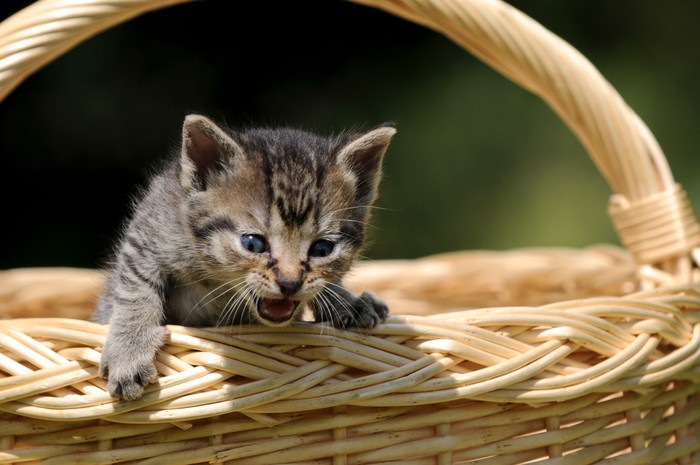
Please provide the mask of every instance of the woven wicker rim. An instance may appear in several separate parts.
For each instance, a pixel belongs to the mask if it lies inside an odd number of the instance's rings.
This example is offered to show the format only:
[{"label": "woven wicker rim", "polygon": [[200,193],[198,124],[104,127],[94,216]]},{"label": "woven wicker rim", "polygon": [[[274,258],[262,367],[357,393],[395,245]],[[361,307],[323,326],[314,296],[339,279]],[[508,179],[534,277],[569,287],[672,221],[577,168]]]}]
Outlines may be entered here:
[{"label": "woven wicker rim", "polygon": [[[623,297],[596,297],[535,307],[502,307],[415,316],[395,315],[368,334],[336,331],[321,325],[304,324],[283,330],[253,326],[209,329],[171,327],[172,336],[156,361],[162,378],[137,402],[114,402],[96,373],[107,328],[75,319],[13,319],[0,323],[0,410],[23,420],[2,422],[0,461],[27,461],[57,457],[56,463],[83,461],[111,462],[143,459],[138,463],[188,463],[231,460],[235,463],[307,463],[332,456],[333,463],[441,463],[490,457],[483,463],[524,463],[543,456],[561,458],[551,463],[595,463],[617,452],[629,453],[621,463],[692,463],[700,450],[698,394],[700,379],[700,292],[694,256],[700,243],[700,231],[684,192],[673,179],[664,156],[648,129],[586,59],[558,38],[510,6],[494,0],[357,0],[439,31],[547,102],[578,136],[614,192],[609,209],[622,240],[635,257],[643,290]],[[184,0],[41,0],[0,24],[0,97],[8,93],[32,72],[93,34],[141,13]],[[330,418],[304,414],[320,408],[332,411]],[[22,447],[13,450],[14,436],[29,435]],[[438,457],[406,461],[420,452]],[[63,303],[53,300],[46,308],[61,309]],[[100,278],[87,276],[88,288]],[[580,449],[573,458],[564,455],[572,449]]]}]

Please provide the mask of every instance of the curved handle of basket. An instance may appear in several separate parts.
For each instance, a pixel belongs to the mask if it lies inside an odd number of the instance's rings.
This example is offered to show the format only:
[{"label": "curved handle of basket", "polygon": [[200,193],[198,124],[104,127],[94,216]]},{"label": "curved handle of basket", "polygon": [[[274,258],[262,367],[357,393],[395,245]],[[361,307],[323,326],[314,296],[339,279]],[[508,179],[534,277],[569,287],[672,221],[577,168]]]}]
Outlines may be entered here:
[{"label": "curved handle of basket", "polygon": [[[442,33],[509,78],[542,98],[576,134],[613,190],[610,212],[621,239],[640,263],[651,263],[667,269],[676,269],[678,260],[688,263],[691,251],[700,245],[700,229],[683,190],[675,183],[664,154],[646,126],[588,60],[568,44],[519,11],[499,0],[348,0],[353,2],[379,8]],[[41,0],[0,24],[0,99],[37,69],[92,35],[144,12],[190,0]]]},{"label": "curved handle of basket", "polygon": [[147,12],[169,6],[190,1],[191,0],[39,0],[0,23],[0,102],[26,78],[42,67],[82,42],[104,30]]}]

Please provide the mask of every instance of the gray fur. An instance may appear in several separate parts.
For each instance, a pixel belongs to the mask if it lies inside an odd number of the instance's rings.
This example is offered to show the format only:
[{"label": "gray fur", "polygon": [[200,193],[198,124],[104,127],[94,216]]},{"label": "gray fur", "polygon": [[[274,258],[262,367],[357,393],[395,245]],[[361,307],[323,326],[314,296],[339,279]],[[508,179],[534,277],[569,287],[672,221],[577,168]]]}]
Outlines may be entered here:
[{"label": "gray fur", "polygon": [[368,292],[356,297],[340,285],[342,278],[357,258],[364,242],[365,231],[381,174],[381,161],[395,129],[388,124],[361,134],[346,134],[330,139],[291,129],[259,129],[237,132],[222,128],[201,115],[189,115],[184,122],[181,151],[151,180],[119,242],[109,278],[94,315],[94,321],[110,324],[100,368],[101,375],[107,378],[110,395],[125,400],[140,398],[146,385],[158,379],[153,358],[168,336],[165,324],[208,326],[260,323],[279,327],[299,319],[305,304],[312,308],[316,321],[330,322],[334,327],[370,328],[385,319],[388,311],[386,305]]}]

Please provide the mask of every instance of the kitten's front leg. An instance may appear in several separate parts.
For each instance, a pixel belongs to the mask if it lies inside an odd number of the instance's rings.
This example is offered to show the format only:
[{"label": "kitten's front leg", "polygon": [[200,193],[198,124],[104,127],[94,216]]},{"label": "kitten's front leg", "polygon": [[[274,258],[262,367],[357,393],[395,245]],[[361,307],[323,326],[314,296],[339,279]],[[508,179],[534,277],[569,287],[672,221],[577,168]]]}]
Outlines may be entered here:
[{"label": "kitten's front leg", "polygon": [[353,294],[342,285],[330,284],[310,303],[316,322],[329,322],[335,327],[342,329],[352,327],[370,329],[385,320],[388,314],[388,306],[371,293],[366,291],[359,296]]},{"label": "kitten's front leg", "polygon": [[142,396],[145,386],[157,380],[157,372],[154,363],[156,353],[165,342],[168,336],[168,331],[163,325],[163,305],[157,282],[147,282],[135,276],[130,276],[115,270],[108,284],[108,288],[100,299],[96,316],[98,322],[111,324],[102,353],[99,375],[108,379],[108,389],[111,396],[119,399],[128,400],[138,399]]}]

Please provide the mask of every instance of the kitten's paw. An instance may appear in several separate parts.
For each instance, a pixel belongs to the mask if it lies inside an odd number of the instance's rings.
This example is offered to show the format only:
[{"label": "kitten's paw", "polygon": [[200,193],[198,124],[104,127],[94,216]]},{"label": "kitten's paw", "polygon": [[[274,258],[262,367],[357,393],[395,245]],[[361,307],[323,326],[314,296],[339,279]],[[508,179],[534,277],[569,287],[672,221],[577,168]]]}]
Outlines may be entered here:
[{"label": "kitten's paw", "polygon": [[371,329],[386,319],[389,311],[388,306],[382,301],[369,292],[365,291],[351,303],[351,307],[345,308],[340,321],[340,327],[345,328],[351,327],[363,329]]},{"label": "kitten's paw", "polygon": [[127,350],[128,344],[123,344],[124,341],[111,341],[109,338],[103,349],[99,371],[99,375],[107,380],[109,394],[116,399],[125,400],[134,400],[142,397],[144,389],[148,384],[156,382],[158,378],[158,374],[154,364],[155,354],[166,338],[168,334],[166,327],[159,327],[154,329],[146,345],[139,350]]},{"label": "kitten's paw", "polygon": [[110,395],[116,399],[125,400],[134,400],[142,397],[144,389],[147,385],[158,380],[158,375],[153,362],[136,365],[132,363],[127,365],[121,364],[113,364],[103,362],[100,367],[100,375],[108,379],[108,390]]}]

